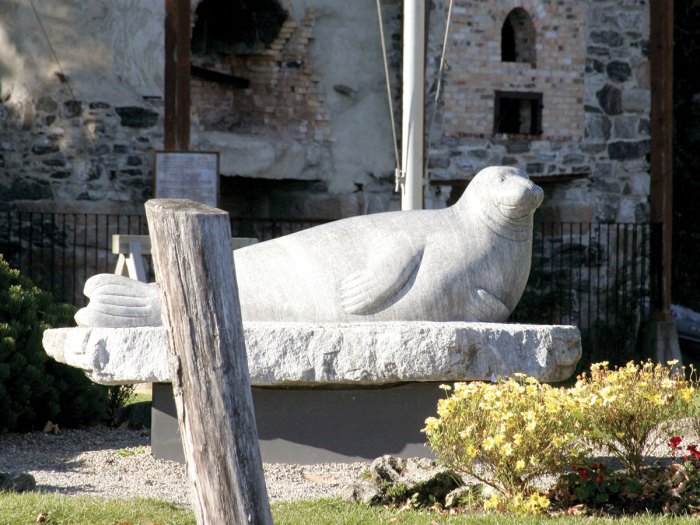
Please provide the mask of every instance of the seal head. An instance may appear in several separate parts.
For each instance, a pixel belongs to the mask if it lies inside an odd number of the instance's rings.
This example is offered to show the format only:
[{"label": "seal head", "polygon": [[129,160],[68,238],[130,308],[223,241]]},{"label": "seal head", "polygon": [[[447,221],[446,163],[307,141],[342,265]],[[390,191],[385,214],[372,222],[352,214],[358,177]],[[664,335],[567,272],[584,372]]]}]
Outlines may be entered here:
[{"label": "seal head", "polygon": [[530,240],[532,235],[532,222],[534,211],[541,205],[544,195],[543,190],[532,182],[524,171],[514,167],[489,167],[480,171],[471,181],[465,194],[455,206],[461,208],[466,214],[472,214],[496,234],[514,240]]}]

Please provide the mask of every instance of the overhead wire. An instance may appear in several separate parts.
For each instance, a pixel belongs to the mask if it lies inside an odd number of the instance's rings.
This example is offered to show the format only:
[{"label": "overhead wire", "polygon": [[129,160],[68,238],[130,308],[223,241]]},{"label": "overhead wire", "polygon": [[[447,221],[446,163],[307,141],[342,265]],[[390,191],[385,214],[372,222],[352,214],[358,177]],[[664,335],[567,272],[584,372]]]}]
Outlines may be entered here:
[{"label": "overhead wire", "polygon": [[449,32],[454,3],[454,0],[450,0],[448,6],[448,10],[445,24],[445,28],[442,47],[437,75],[434,105],[428,130],[427,146],[425,154],[424,173],[424,180],[427,180],[427,167],[429,162],[430,154],[432,147],[432,134],[440,102],[442,87],[446,65],[446,59],[449,40]]},{"label": "overhead wire", "polygon": [[383,61],[390,117],[392,131],[394,155],[395,155],[395,191],[399,191],[401,185],[403,180],[403,173],[398,146],[398,140],[394,110],[393,97],[387,53],[383,24],[383,19],[380,0],[376,0],[379,27]]},{"label": "overhead wire", "polygon": [[[393,97],[389,69],[383,25],[380,0],[376,0],[383,60],[393,139],[395,160],[395,191],[399,191],[404,179],[403,169],[401,165],[396,128]],[[445,24],[445,30],[437,77],[434,107],[428,132],[426,159],[423,168],[423,177],[425,181],[427,170],[427,165],[430,153],[430,148],[432,144],[432,131],[439,105],[446,63],[446,56],[449,40],[449,31],[454,3],[454,0],[450,0],[448,6],[448,11]]]},{"label": "overhead wire", "polygon": [[76,97],[70,84],[68,77],[64,71],[60,60],[44,26],[43,22],[35,5],[33,0],[28,0],[37,21],[40,29],[48,45],[54,60],[59,70],[61,76],[71,94],[72,98],[76,101]]},{"label": "overhead wire", "polygon": [[[28,0],[29,3],[42,33],[51,52],[53,59],[57,66],[61,82],[65,84],[73,100],[77,100],[77,98],[71,84],[72,80],[66,74],[56,51],[47,32],[40,15],[34,3],[34,0]],[[115,193],[119,192],[111,176],[106,178]],[[93,147],[96,147],[96,139],[92,134],[88,133],[87,136]],[[112,0],[108,0],[109,4],[113,7]]]}]

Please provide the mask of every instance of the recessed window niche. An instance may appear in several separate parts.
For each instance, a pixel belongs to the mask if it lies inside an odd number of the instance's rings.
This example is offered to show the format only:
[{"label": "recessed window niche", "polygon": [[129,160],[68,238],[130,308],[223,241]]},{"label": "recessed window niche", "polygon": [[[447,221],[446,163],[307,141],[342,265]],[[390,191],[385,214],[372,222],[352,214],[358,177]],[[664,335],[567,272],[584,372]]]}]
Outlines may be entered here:
[{"label": "recessed window niche", "polygon": [[494,105],[494,133],[501,134],[542,135],[542,93],[512,92],[496,91]]},{"label": "recessed window niche", "polygon": [[501,33],[501,60],[504,62],[515,62],[528,63],[535,67],[536,61],[536,52],[535,48],[536,34],[535,27],[532,18],[524,8],[515,8],[509,12],[502,26]]},{"label": "recessed window niche", "polygon": [[450,71],[445,78],[443,97],[445,134],[452,136],[486,137],[490,135],[535,136],[552,140],[582,139],[584,135],[585,124],[584,117],[586,49],[587,3],[579,0],[513,0],[494,2],[479,0],[460,0],[460,5],[469,16],[455,19],[450,31],[452,47],[448,56]]},{"label": "recessed window niche", "polygon": [[195,13],[195,22],[192,34],[192,52],[196,55],[215,53],[239,53],[252,52],[264,48],[275,40],[289,13],[275,0],[257,0],[253,2],[241,0],[203,0],[198,6]]}]

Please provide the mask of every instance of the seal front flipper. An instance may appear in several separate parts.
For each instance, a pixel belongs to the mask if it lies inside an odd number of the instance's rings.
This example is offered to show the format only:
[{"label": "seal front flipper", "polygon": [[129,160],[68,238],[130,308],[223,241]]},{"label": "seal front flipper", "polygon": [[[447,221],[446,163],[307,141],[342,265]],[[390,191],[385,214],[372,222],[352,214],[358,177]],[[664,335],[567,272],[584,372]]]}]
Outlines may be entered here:
[{"label": "seal front flipper", "polygon": [[478,288],[471,292],[469,299],[465,305],[466,321],[482,321],[499,322],[506,321],[510,315],[511,311],[505,304],[494,295],[486,290]]},{"label": "seal front flipper", "polygon": [[389,242],[384,242],[381,247],[370,253],[366,268],[352,273],[341,280],[338,288],[341,306],[346,313],[361,315],[375,313],[380,310],[397,295],[415,273],[420,265],[423,253],[424,246],[416,246],[405,239],[405,235],[401,235]]},{"label": "seal front flipper", "polygon": [[105,327],[124,327],[157,326],[161,324],[160,294],[156,285],[144,283],[123,276],[111,274],[98,274],[87,280],[84,287],[84,293],[90,300],[87,306],[76,313],[75,318],[78,326]]}]

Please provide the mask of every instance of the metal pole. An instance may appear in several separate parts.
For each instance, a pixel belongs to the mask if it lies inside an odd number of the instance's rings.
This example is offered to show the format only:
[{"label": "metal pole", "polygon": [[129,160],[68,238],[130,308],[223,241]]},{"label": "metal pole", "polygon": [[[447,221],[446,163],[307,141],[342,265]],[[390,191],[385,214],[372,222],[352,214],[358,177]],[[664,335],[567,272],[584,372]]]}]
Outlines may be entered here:
[{"label": "metal pole", "polygon": [[424,90],[425,46],[425,0],[404,0],[403,52],[402,150],[402,162],[404,178],[402,188],[402,210],[423,209],[424,131]]}]

